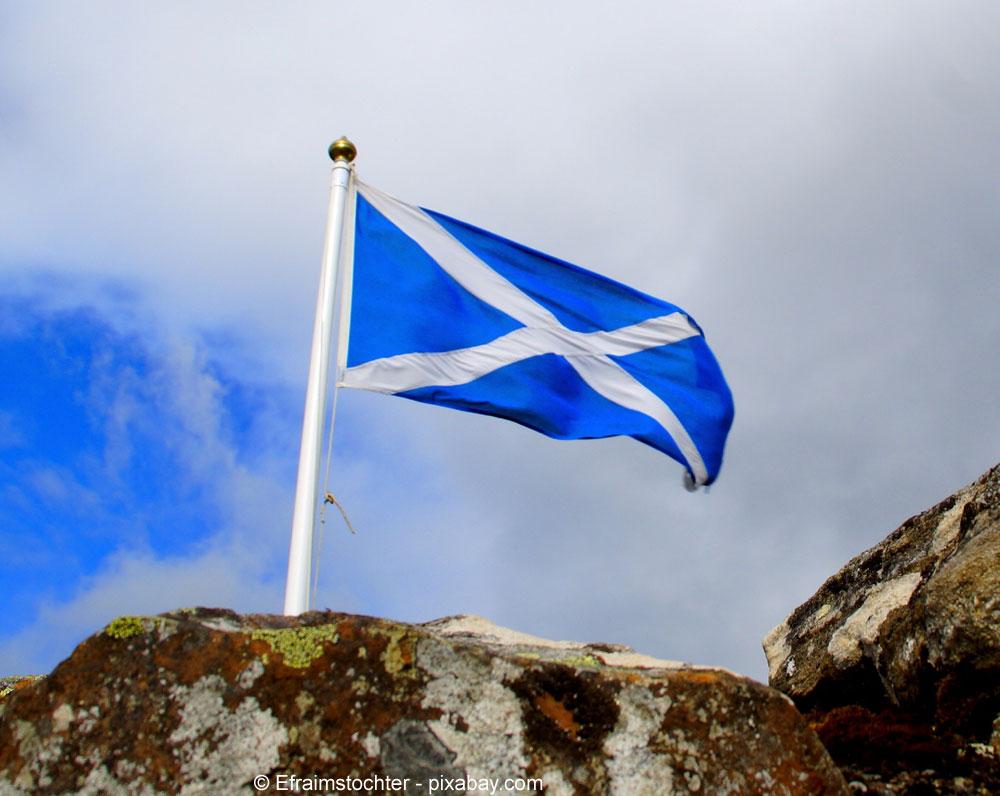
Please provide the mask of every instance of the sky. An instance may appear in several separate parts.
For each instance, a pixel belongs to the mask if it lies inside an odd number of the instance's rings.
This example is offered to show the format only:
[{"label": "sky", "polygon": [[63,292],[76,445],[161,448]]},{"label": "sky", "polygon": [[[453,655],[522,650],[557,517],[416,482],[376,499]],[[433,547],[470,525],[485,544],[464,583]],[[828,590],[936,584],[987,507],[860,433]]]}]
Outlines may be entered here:
[{"label": "sky", "polygon": [[358,146],[357,175],[391,195],[475,224],[680,305],[701,325],[733,391],[736,413],[719,479],[707,490],[687,493],[680,464],[631,439],[555,441],[511,423],[360,391],[340,391],[330,484],[357,533],[333,513],[323,527],[316,607],[418,622],[465,612],[548,638],[628,644],[643,653],[767,678],[761,638],[848,560],[1000,461],[1000,311],[1000,49],[1000,6],[988,0],[841,2],[524,2],[130,2],[0,3],[0,675],[47,672],[113,617],[201,605],[281,613],[310,340],[326,213],[330,141],[345,134]]}]

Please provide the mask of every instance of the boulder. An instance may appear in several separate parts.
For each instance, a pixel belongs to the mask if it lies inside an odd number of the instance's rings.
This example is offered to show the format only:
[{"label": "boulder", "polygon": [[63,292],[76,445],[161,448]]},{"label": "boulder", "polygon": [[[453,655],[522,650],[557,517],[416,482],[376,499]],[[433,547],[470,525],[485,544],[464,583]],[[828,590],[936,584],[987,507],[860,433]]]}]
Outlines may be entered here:
[{"label": "boulder", "polygon": [[583,795],[755,794],[847,796],[845,782],[814,734],[787,697],[760,684],[724,671],[650,659],[622,646],[548,641],[507,630],[475,617],[456,617],[419,626],[344,614],[315,612],[296,617],[239,615],[223,610],[196,609],[149,617],[122,617],[84,642],[47,677],[9,694],[0,711],[0,794],[238,794],[317,791],[428,794],[544,792],[550,796]]},{"label": "boulder", "polygon": [[[997,751],[1000,746],[1000,464],[968,486],[900,526],[881,543],[853,559],[764,639],[771,685],[790,696],[809,717],[840,766],[913,781],[918,771],[926,772],[922,793],[1000,793]],[[887,792],[919,792],[899,783]]]}]

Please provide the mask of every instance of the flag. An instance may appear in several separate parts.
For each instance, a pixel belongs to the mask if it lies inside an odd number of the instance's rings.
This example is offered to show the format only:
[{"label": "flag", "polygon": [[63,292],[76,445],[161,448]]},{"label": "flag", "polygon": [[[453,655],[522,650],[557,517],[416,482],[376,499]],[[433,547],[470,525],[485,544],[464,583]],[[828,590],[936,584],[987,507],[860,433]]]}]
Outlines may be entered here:
[{"label": "flag", "polygon": [[573,265],[442,214],[403,203],[357,180],[353,227],[353,272],[344,285],[350,292],[350,334],[338,384],[512,420],[556,439],[578,439],[628,435],[667,454],[686,466],[689,486],[709,485],[717,476],[733,414],[732,395],[699,326],[680,308]]}]

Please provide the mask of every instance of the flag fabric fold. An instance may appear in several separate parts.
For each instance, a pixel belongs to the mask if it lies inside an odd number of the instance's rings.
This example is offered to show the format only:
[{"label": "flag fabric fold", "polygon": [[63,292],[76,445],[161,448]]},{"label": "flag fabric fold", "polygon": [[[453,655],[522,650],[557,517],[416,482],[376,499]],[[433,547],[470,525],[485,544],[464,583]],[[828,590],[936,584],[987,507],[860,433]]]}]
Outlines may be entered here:
[{"label": "flag fabric fold", "polygon": [[350,307],[350,337],[339,385],[398,395],[415,400],[508,419],[558,439],[578,439],[628,435],[683,463],[694,486],[709,484],[717,477],[734,410],[730,391],[699,326],[679,308],[614,281],[436,212],[404,204],[357,180]]}]

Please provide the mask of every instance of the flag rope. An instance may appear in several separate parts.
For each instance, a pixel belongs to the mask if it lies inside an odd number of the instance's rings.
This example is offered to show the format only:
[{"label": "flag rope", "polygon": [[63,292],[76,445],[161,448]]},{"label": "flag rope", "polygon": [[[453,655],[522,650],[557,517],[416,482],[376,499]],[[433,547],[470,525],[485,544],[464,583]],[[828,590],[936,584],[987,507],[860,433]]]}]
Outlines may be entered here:
[{"label": "flag rope", "polygon": [[317,597],[319,568],[320,562],[325,521],[325,510],[327,504],[333,504],[339,509],[344,520],[352,534],[356,532],[343,507],[330,491],[330,475],[332,459],[332,447],[334,423],[338,390],[335,383],[332,403],[326,455],[326,464],[323,485],[324,499],[320,509],[319,527],[316,538],[316,550],[313,565],[313,578],[310,603],[311,609],[315,610]]}]

